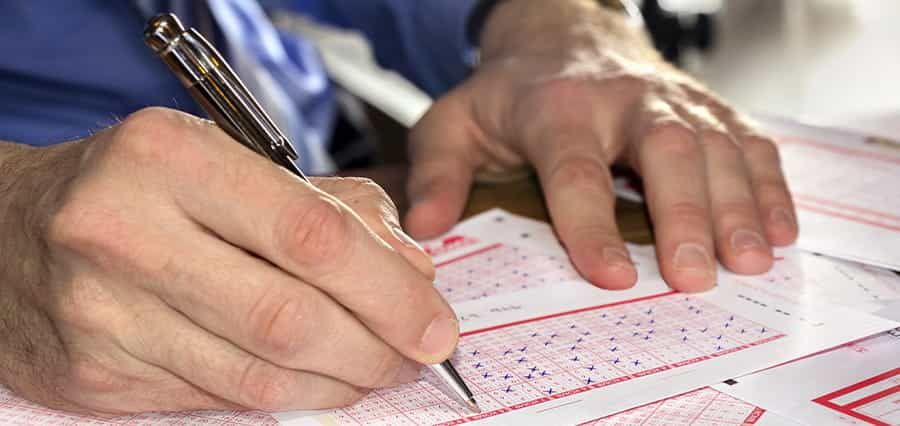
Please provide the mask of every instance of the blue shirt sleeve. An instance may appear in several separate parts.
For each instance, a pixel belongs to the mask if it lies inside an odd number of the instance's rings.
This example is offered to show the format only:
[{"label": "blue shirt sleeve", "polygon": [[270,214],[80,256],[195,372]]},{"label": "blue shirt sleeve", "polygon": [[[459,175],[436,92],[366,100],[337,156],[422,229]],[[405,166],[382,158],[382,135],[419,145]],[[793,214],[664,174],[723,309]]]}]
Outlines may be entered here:
[{"label": "blue shirt sleeve", "polygon": [[466,22],[477,0],[276,0],[263,2],[266,6],[288,8],[310,16],[322,22],[362,32],[370,41],[379,63],[404,75],[432,96],[437,96],[449,90],[464,79],[469,71],[467,58],[471,49],[466,37]]},{"label": "blue shirt sleeve", "polygon": [[0,139],[41,146],[89,136],[93,131],[115,124],[130,113],[146,106],[157,105],[178,108],[194,114],[203,113],[165,66],[143,43],[141,35],[144,27],[144,18],[130,1],[96,2],[92,1],[18,0],[0,2],[0,79]]}]

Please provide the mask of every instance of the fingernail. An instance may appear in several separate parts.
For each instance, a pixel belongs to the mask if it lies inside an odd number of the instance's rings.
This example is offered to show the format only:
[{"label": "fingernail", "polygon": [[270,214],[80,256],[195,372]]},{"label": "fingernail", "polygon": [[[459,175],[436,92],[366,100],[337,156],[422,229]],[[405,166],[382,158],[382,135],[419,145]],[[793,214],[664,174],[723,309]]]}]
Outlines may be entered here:
[{"label": "fingernail", "polygon": [[442,316],[434,319],[423,334],[420,344],[420,350],[427,355],[440,355],[448,353],[451,349],[451,345],[455,342],[459,334],[458,323],[455,318]]},{"label": "fingernail", "polygon": [[773,225],[785,228],[792,229],[795,227],[795,221],[793,216],[786,208],[778,207],[771,210],[770,217]]},{"label": "fingernail", "polygon": [[745,229],[740,229],[733,233],[730,240],[732,248],[742,251],[748,250],[761,249],[765,248],[767,243],[759,233]]},{"label": "fingernail", "polygon": [[406,384],[415,381],[419,376],[421,371],[422,365],[413,361],[407,359],[404,360],[393,381],[394,385]]},{"label": "fingernail", "polygon": [[622,249],[613,247],[607,247],[603,249],[603,258],[606,263],[616,268],[627,269],[634,269],[634,265],[626,251]]},{"label": "fingernail", "polygon": [[402,230],[398,225],[394,224],[389,224],[388,226],[392,233],[400,242],[408,247],[416,249],[424,252],[421,246],[411,237]]},{"label": "fingernail", "polygon": [[701,245],[694,243],[683,243],[677,247],[674,259],[674,263],[675,269],[679,271],[699,273],[706,275],[711,275],[713,268],[711,259],[706,249]]}]

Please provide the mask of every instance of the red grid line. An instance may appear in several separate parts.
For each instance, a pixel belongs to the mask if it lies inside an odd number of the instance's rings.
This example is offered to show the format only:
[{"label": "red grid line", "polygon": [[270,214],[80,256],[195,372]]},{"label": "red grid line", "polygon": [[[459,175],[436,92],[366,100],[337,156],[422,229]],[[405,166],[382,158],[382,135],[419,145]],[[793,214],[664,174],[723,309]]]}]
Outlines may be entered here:
[{"label": "red grid line", "polygon": [[793,138],[782,138],[778,140],[778,145],[800,145],[807,146],[842,154],[849,155],[872,160],[886,162],[896,164],[900,164],[900,158],[896,157],[887,157],[881,154],[872,152],[865,150],[838,146],[830,144]]},{"label": "red grid line", "polygon": [[874,384],[891,378],[900,374],[900,368],[896,368],[883,373],[838,390],[819,397],[813,400],[814,402],[841,413],[864,421],[873,425],[880,426],[891,426],[886,423],[859,412],[854,409],[861,406],[895,393],[900,392],[900,385],[892,387],[847,404],[840,405],[832,401],[842,396],[870,386]]},{"label": "red grid line", "polygon": [[472,252],[467,253],[436,264],[435,267],[437,268],[453,263],[493,250],[498,249],[504,245],[501,243],[496,243],[491,245]]},{"label": "red grid line", "polygon": [[872,226],[878,227],[894,231],[900,231],[900,226],[893,226],[873,221],[835,212],[816,206],[812,206],[799,200],[795,200],[795,205],[800,208],[826,215],[847,220],[850,221]]},{"label": "red grid line", "polygon": [[627,304],[639,302],[658,298],[674,294],[674,290],[663,293],[606,304],[556,313],[538,317],[517,321],[499,325],[460,333],[462,337],[478,334],[518,325],[571,315],[586,312]]},{"label": "red grid line", "polygon": [[852,211],[873,216],[900,221],[900,215],[896,215],[888,213],[851,205],[844,203],[804,194],[794,194],[795,199],[796,198],[806,199],[808,203],[818,203],[833,207]]}]

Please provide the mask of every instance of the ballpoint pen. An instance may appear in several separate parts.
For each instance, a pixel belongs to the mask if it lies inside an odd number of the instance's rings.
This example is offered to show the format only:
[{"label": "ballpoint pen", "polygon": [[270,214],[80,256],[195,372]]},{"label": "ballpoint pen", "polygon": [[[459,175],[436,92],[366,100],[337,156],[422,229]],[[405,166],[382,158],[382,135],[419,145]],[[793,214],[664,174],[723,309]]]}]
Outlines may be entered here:
[{"label": "ballpoint pen", "polygon": [[[173,13],[157,15],[149,21],[144,33],[144,41],[166,64],[192,96],[218,125],[236,141],[283,167],[304,180],[308,180],[294,162],[298,156],[290,141],[262,108],[217,50],[195,29],[186,29]],[[481,412],[472,393],[449,360],[429,367],[449,389],[453,398],[458,400],[475,412]]]}]

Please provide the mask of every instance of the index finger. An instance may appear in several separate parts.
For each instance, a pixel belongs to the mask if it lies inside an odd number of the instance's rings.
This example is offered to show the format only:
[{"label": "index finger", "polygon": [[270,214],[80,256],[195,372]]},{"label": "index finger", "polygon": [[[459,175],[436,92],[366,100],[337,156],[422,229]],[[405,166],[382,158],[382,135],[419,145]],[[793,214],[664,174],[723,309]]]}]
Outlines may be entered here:
[{"label": "index finger", "polygon": [[383,340],[403,354],[419,362],[432,364],[445,360],[454,349],[458,336],[458,325],[455,315],[427,278],[369,229],[352,210],[339,201],[232,141],[224,132],[213,126],[186,126],[184,117],[173,112],[157,113],[145,120],[155,134],[185,141],[176,152],[168,154],[166,160],[174,180],[169,186],[176,203],[192,219],[224,240],[260,256],[292,275],[322,290],[350,311]]}]

